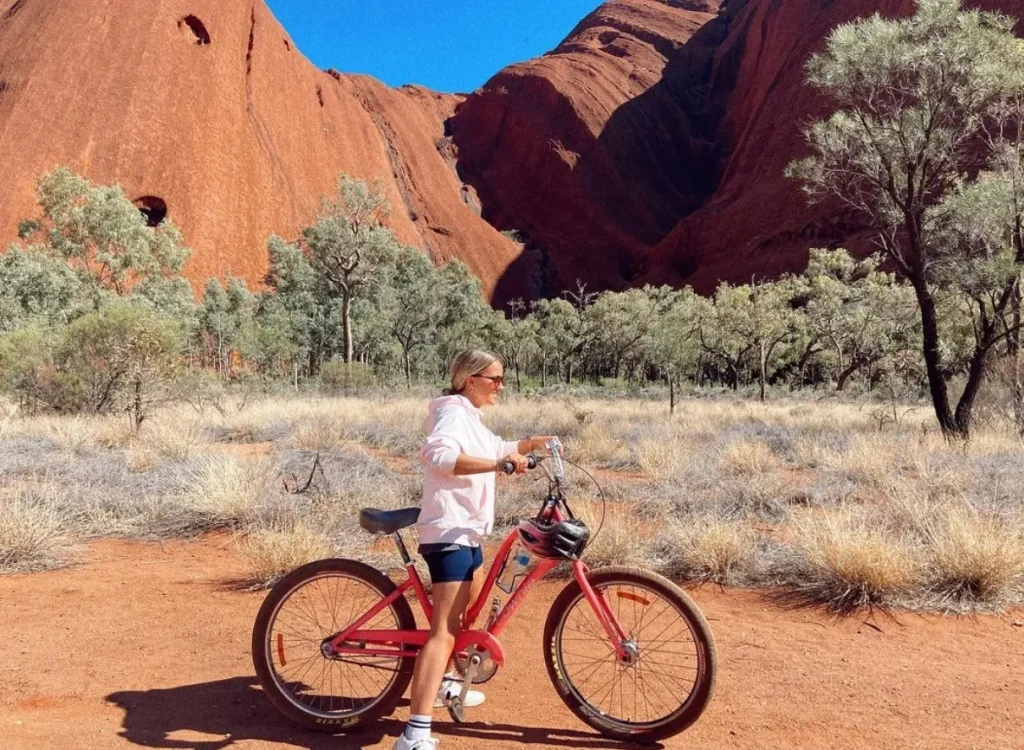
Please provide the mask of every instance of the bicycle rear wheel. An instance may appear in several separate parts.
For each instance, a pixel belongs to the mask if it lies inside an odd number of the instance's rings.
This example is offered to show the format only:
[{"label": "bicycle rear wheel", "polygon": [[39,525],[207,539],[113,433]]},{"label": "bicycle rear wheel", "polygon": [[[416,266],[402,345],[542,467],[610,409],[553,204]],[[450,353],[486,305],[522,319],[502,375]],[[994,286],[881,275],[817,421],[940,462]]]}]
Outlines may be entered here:
[{"label": "bicycle rear wheel", "polygon": [[558,595],[547,617],[544,634],[546,668],[558,694],[575,715],[602,734],[615,739],[648,742],[660,740],[682,732],[698,718],[710,700],[716,676],[716,654],[712,635],[699,609],[680,588],[658,574],[635,568],[611,567],[590,572],[588,580],[594,589],[602,593],[625,633],[631,654],[627,662],[621,661],[578,582],[573,581]]},{"label": "bicycle rear wheel", "polygon": [[[256,674],[268,698],[287,718],[309,730],[329,732],[347,732],[392,712],[411,681],[415,658],[366,655],[325,656],[320,649],[323,641],[353,623],[394,590],[396,586],[386,575],[359,561],[329,558],[300,567],[276,584],[263,603],[255,621],[252,638],[252,653]],[[362,627],[366,629],[415,630],[415,620],[406,599],[399,597]]]}]

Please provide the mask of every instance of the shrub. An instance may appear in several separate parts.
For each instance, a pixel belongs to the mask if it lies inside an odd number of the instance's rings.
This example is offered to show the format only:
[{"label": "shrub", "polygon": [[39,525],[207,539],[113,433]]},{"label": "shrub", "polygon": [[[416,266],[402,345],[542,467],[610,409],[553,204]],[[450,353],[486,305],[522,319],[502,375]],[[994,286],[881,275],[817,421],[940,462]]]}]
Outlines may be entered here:
[{"label": "shrub", "polygon": [[292,570],[306,563],[331,556],[334,550],[326,535],[301,523],[297,523],[282,527],[257,528],[248,534],[240,547],[241,554],[248,566],[248,580],[255,586],[268,587]]},{"label": "shrub", "polygon": [[[42,570],[61,566],[70,560],[75,549],[74,539],[65,527],[66,517],[46,495],[41,496],[22,491],[8,498],[0,497],[0,573],[20,572]],[[49,492],[59,491],[52,488]]]},{"label": "shrub", "polygon": [[795,521],[792,557],[782,574],[798,599],[823,606],[833,613],[847,613],[863,607],[873,607],[891,604],[908,591],[921,584],[923,577],[919,561],[905,541],[870,526],[849,514],[828,511],[820,515],[811,515]]},{"label": "shrub", "polygon": [[670,523],[657,538],[656,545],[660,573],[674,579],[728,583],[738,583],[753,562],[756,551],[756,536],[750,525],[744,522],[732,522],[709,518],[690,519],[685,523]]},{"label": "shrub", "polygon": [[944,606],[960,606],[977,602],[992,605],[1012,603],[1024,584],[1024,541],[1019,530],[1011,528],[998,519],[978,512],[967,506],[960,506],[934,515],[925,524],[928,544],[927,567],[930,588],[938,595]]}]

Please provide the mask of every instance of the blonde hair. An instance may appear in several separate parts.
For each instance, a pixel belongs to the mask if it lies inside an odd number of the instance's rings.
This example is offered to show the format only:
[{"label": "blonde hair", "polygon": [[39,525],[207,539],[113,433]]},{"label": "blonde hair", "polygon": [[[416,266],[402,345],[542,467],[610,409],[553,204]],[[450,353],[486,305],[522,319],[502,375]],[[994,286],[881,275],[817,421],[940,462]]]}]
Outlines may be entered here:
[{"label": "blonde hair", "polygon": [[460,393],[465,388],[467,379],[482,372],[495,362],[501,362],[500,358],[492,353],[481,350],[468,350],[460,353],[456,356],[451,365],[451,387],[449,393],[455,394]]}]

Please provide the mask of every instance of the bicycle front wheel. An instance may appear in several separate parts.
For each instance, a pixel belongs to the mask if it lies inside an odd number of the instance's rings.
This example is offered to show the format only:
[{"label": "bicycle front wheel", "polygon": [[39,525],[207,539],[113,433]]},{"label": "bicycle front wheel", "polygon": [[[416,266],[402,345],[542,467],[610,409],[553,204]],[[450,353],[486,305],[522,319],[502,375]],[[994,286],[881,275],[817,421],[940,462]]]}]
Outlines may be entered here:
[{"label": "bicycle front wheel", "polygon": [[[325,655],[321,649],[323,641],[355,622],[396,588],[395,584],[381,572],[356,560],[330,559],[306,564],[282,579],[269,593],[256,617],[252,638],[252,654],[256,674],[270,702],[292,721],[309,730],[337,733],[351,730],[391,713],[407,688],[412,676],[415,658],[366,655]],[[362,627],[380,630],[415,630],[415,620],[407,601],[400,596]]]},{"label": "bicycle front wheel", "polygon": [[606,736],[621,740],[651,742],[667,738],[685,730],[700,716],[710,700],[716,676],[716,653],[712,635],[699,609],[681,589],[660,575],[636,568],[612,567],[590,572],[588,582],[603,595],[626,635],[627,658],[621,660],[577,581],[573,581],[558,595],[547,617],[544,634],[546,668],[558,694],[577,717]]}]

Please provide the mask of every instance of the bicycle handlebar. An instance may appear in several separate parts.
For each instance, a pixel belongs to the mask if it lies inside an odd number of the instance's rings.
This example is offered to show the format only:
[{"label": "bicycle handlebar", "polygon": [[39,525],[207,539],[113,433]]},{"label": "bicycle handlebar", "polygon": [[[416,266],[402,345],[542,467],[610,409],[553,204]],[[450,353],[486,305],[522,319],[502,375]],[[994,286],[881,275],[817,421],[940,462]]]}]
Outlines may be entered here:
[{"label": "bicycle handlebar", "polygon": [[[512,475],[515,471],[515,465],[510,461],[505,461],[499,467],[502,472],[507,475]],[[532,454],[527,457],[527,464],[529,469],[534,469],[538,464],[537,458]]]}]

